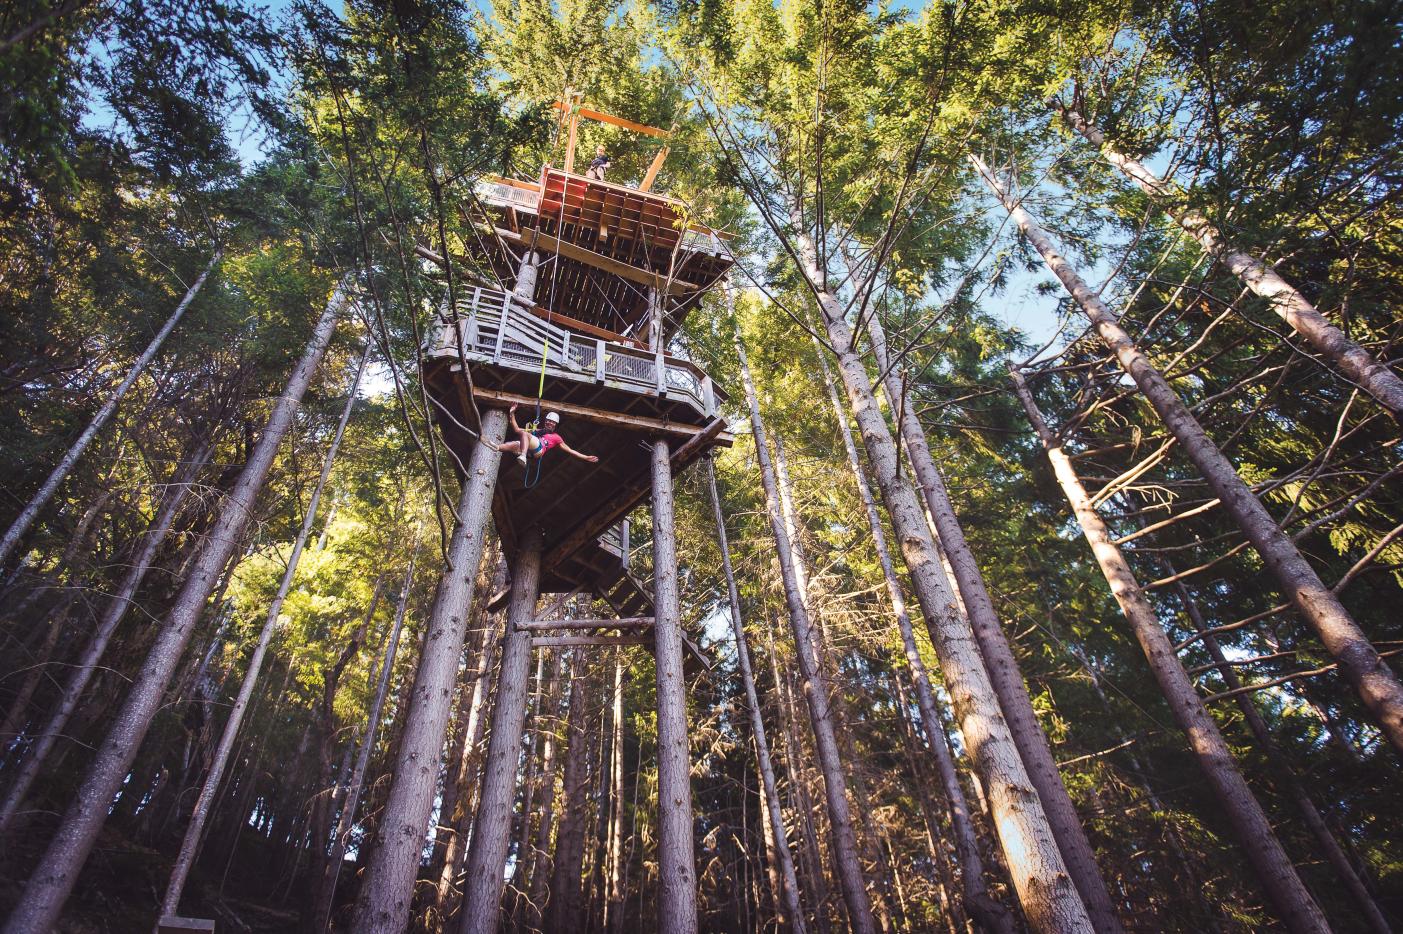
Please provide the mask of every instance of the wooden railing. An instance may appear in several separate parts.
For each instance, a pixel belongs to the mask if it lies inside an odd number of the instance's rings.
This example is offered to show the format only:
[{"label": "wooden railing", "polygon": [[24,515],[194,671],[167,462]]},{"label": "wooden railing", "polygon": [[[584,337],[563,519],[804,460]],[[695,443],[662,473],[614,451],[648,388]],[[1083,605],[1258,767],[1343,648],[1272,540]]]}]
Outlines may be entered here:
[{"label": "wooden railing", "polygon": [[[459,296],[458,323],[463,352],[470,361],[489,363],[539,373],[544,353],[547,378],[586,381],[642,394],[687,399],[706,418],[717,415],[720,394],[708,375],[690,361],[572,332],[548,323],[514,302],[509,293],[488,287],[475,287]],[[450,318],[445,312],[429,352],[434,356],[456,356],[458,351]]]}]

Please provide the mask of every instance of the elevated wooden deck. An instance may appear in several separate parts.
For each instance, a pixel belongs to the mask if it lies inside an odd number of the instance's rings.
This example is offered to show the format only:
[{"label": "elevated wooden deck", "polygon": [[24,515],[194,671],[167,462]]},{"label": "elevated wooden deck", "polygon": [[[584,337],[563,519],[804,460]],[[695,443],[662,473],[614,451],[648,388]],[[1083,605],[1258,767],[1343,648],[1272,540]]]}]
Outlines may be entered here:
[{"label": "elevated wooden deck", "polygon": [[[648,321],[650,288],[662,295],[670,334],[735,261],[723,235],[688,220],[684,203],[662,195],[575,175],[547,166],[536,183],[490,176],[477,183],[478,200],[490,210],[497,238],[520,253],[534,248],[546,261],[535,286],[534,303],[600,328],[622,334],[636,334]],[[488,257],[503,282],[515,281],[518,256],[508,252],[490,251]]]},{"label": "elevated wooden deck", "polygon": [[556,451],[531,472],[532,485],[514,457],[504,457],[494,502],[495,524],[510,554],[525,529],[539,527],[545,539],[542,592],[563,592],[579,587],[597,592],[612,563],[602,560],[597,539],[651,494],[650,439],[663,436],[672,443],[674,472],[680,471],[711,447],[732,443],[717,409],[723,397],[703,371],[687,360],[653,354],[625,344],[583,337],[547,322],[500,290],[478,287],[461,296],[458,321],[444,320],[426,347],[424,374],[444,438],[460,463],[465,465],[475,442],[479,409],[520,402],[522,424],[533,418],[544,350],[546,372],[541,412],[554,409],[563,416],[560,432],[572,448],[601,458],[595,465]]}]

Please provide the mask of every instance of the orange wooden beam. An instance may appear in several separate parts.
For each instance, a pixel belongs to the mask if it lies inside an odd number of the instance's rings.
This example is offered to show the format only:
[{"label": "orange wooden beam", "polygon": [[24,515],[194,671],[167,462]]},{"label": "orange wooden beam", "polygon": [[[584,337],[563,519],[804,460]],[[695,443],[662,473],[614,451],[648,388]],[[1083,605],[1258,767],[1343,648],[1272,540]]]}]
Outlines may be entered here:
[{"label": "orange wooden beam", "polygon": [[[606,113],[580,107],[573,109],[574,113],[581,117],[616,126],[635,132],[661,138],[666,138],[670,135],[669,131],[623,119]],[[559,101],[554,101],[554,108],[564,111],[573,110],[566,103]]]}]

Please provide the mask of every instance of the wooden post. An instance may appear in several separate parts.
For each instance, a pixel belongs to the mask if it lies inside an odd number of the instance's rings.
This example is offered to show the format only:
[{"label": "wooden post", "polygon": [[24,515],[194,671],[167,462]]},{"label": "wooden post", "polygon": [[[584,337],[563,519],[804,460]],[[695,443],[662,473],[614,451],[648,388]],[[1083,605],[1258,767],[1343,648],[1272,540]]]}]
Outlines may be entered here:
[{"label": "wooden post", "polygon": [[714,465],[710,454],[704,457],[720,551],[727,583],[731,625],[736,644],[738,666],[742,677],[763,786],[765,813],[770,816],[766,822],[771,830],[773,847],[782,881],[778,895],[784,906],[779,913],[779,922],[796,934],[805,934],[806,929],[794,863],[782,823],[782,806],[779,799],[768,742],[754,680],[748,644],[740,612],[740,599],[731,562],[728,541],[716,483]]},{"label": "wooden post", "polygon": [[637,190],[641,192],[648,192],[654,183],[671,148],[664,146],[655,156]]},{"label": "wooden post", "polygon": [[512,815],[518,761],[523,738],[530,664],[531,635],[520,626],[533,618],[539,592],[542,540],[538,530],[531,530],[524,534],[512,567],[512,584],[484,775],[466,865],[460,934],[495,934],[498,925]]},{"label": "wooden post", "polygon": [[1230,749],[1179,660],[1150,603],[1078,477],[1071,460],[1043,420],[1019,370],[1010,365],[1010,373],[1017,394],[1115,598],[1146,655],[1155,678],[1221,806],[1277,914],[1291,932],[1329,932],[1325,918],[1300,879],[1260,805],[1237,768]]},{"label": "wooden post", "polygon": [[658,779],[659,825],[658,854],[660,885],[658,913],[659,929],[666,934],[693,934],[697,931],[695,858],[693,844],[688,732],[677,570],[671,458],[667,440],[653,440],[652,459],[656,689],[658,709]]},{"label": "wooden post", "polygon": [[450,542],[447,567],[440,580],[431,613],[425,627],[423,648],[404,721],[391,787],[376,833],[377,843],[366,872],[352,930],[360,934],[400,932],[407,926],[420,856],[437,789],[437,780],[458,666],[468,624],[501,455],[495,448],[505,436],[507,417],[499,408],[483,412],[480,443],[474,444],[458,508],[459,520]]},{"label": "wooden post", "polygon": [[977,156],[968,157],[1024,234],[1078,305],[1119,364],[1133,381],[1194,465],[1278,581],[1283,594],[1289,598],[1304,622],[1314,631],[1395,749],[1403,753],[1403,681],[1386,663],[1363,630],[1239,474],[1161,372],[1120,323],[1119,318],[1056,250],[1049,236]]},{"label": "wooden post", "polygon": [[573,173],[579,117],[579,105],[584,94],[571,91],[567,91],[565,102],[568,114],[568,130],[566,150],[563,165],[564,172]]}]

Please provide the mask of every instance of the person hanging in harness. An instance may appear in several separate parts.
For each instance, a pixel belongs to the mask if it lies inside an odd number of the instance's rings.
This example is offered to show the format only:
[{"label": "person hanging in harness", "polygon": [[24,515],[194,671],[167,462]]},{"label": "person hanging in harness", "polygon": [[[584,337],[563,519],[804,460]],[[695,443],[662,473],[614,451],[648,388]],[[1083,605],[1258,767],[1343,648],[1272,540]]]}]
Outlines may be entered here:
[{"label": "person hanging in harness", "polygon": [[605,172],[612,164],[611,158],[603,145],[598,145],[596,157],[590,162],[585,177],[601,181],[605,181]]},{"label": "person hanging in harness", "polygon": [[518,406],[514,403],[509,410],[512,431],[519,436],[519,440],[501,443],[497,448],[499,452],[515,454],[519,463],[525,468],[529,460],[540,460],[551,450],[557,447],[565,453],[590,463],[598,463],[598,456],[583,454],[571,448],[556,431],[560,420],[559,415],[554,412],[547,413],[543,421],[543,427],[538,430],[523,428],[518,424],[516,414]]}]

